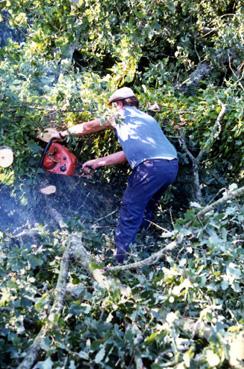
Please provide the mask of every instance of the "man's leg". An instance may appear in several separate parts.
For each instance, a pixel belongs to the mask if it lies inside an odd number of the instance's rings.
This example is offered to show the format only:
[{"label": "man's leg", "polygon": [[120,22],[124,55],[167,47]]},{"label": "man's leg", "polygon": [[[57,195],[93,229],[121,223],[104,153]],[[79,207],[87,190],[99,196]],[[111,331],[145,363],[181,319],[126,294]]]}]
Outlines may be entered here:
[{"label": "man's leg", "polygon": [[145,209],[144,212],[143,219],[140,228],[140,230],[146,229],[150,226],[150,222],[153,221],[157,207],[159,203],[161,197],[168,187],[168,183],[167,185],[162,186],[152,197],[147,204]]},{"label": "man's leg", "polygon": [[175,180],[178,169],[177,160],[174,164],[166,160],[148,160],[134,169],[128,181],[128,185],[123,197],[120,212],[119,220],[115,235],[115,242],[117,250],[117,259],[119,262],[123,262],[130,245],[134,240],[137,233],[142,223],[145,209],[149,201],[155,193],[164,187],[167,188],[169,184]]}]

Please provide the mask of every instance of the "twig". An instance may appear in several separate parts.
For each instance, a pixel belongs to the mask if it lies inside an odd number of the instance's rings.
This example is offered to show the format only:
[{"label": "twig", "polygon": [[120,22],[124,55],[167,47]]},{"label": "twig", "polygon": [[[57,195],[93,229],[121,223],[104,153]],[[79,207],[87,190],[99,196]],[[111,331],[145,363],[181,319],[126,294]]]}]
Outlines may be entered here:
[{"label": "twig", "polygon": [[228,59],[229,67],[234,76],[238,79],[238,77],[234,70],[233,69],[231,63],[231,57],[229,53],[229,50],[228,52]]},{"label": "twig", "polygon": [[96,220],[95,219],[95,223],[97,223],[104,219],[108,218],[109,217],[117,212],[117,210],[115,210],[106,215]]},{"label": "twig", "polygon": [[209,36],[208,35],[217,31],[217,28],[213,28],[211,29],[207,32],[204,34],[203,34],[202,38]]},{"label": "twig", "polygon": [[144,219],[149,222],[149,224],[154,226],[159,229],[165,232],[165,233],[169,233],[171,231],[169,231],[165,228],[162,227],[156,223],[150,220]]},{"label": "twig", "polygon": [[178,361],[176,360],[175,360],[165,363],[160,364],[160,368],[175,368],[178,363]]},{"label": "twig", "polygon": [[218,101],[221,106],[221,110],[218,115],[214,125],[212,129],[208,139],[202,150],[200,152],[197,157],[199,161],[201,160],[203,155],[206,151],[207,148],[209,152],[209,147],[211,147],[215,139],[217,139],[221,131],[221,122],[226,112],[227,108],[227,106],[226,105],[221,102],[223,101],[218,100]]},{"label": "twig", "polygon": [[196,43],[196,38],[194,38],[194,49],[196,54],[198,58],[199,64],[201,61],[201,59],[199,54],[197,50]]}]

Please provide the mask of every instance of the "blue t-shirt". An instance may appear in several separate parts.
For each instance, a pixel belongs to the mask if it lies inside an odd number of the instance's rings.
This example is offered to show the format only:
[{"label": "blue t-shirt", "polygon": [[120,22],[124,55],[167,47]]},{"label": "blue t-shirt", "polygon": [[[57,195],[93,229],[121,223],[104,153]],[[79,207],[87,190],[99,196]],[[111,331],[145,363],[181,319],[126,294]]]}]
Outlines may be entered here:
[{"label": "blue t-shirt", "polygon": [[167,159],[171,160],[177,157],[177,153],[174,147],[166,137],[156,120],[152,117],[134,107],[126,106],[120,116],[120,122],[117,123],[115,127],[118,138],[127,159],[131,167],[135,167],[144,161],[150,159]]}]

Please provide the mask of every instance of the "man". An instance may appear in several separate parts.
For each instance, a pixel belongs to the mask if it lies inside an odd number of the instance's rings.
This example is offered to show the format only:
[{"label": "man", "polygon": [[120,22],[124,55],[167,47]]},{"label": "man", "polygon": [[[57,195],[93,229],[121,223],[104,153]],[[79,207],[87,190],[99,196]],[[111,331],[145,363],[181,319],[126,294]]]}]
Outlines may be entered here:
[{"label": "man", "polygon": [[99,119],[79,124],[57,134],[56,137],[64,137],[71,134],[82,136],[109,128],[115,129],[122,151],[114,153],[105,157],[93,159],[88,161],[83,164],[82,168],[85,173],[89,173],[91,168],[96,169],[105,166],[119,164],[128,161],[132,169],[132,172],[128,180],[128,184],[123,196],[118,223],[115,234],[116,256],[118,262],[122,263],[125,259],[129,249],[129,245],[134,241],[138,230],[147,224],[151,219],[157,203],[166,188],[175,181],[178,170],[178,163],[176,151],[174,147],[165,136],[160,127],[154,118],[138,109],[138,101],[131,89],[127,87],[123,87],[114,92],[109,99],[109,104],[112,104],[119,115],[102,125]]}]

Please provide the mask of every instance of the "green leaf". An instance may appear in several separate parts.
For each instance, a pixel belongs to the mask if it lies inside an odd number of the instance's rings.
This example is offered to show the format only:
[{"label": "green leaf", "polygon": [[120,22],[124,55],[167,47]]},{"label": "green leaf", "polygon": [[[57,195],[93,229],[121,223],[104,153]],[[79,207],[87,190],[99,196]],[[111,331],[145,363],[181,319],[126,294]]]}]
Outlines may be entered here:
[{"label": "green leaf", "polygon": [[211,350],[207,350],[206,353],[206,358],[208,363],[211,368],[217,367],[219,365],[220,361],[220,359],[218,355]]},{"label": "green leaf", "polygon": [[83,351],[79,351],[78,354],[81,358],[85,360],[89,360],[89,354],[88,353]]},{"label": "green leaf", "polygon": [[145,343],[150,344],[154,342],[158,336],[160,334],[157,332],[152,333],[150,336],[149,336],[145,338]]},{"label": "green leaf", "polygon": [[35,364],[35,369],[52,369],[53,367],[53,360],[52,362],[51,358],[47,358],[45,361],[41,361],[37,362],[36,366]]},{"label": "green leaf", "polygon": [[95,363],[97,364],[101,363],[105,355],[105,350],[104,345],[96,355],[95,358]]},{"label": "green leaf", "polygon": [[226,290],[229,286],[229,285],[228,281],[225,280],[221,282],[221,286],[222,290]]},{"label": "green leaf", "polygon": [[90,262],[89,264],[89,268],[92,272],[93,271],[97,269],[103,269],[104,267],[104,265],[103,264],[99,264],[94,262]]}]

